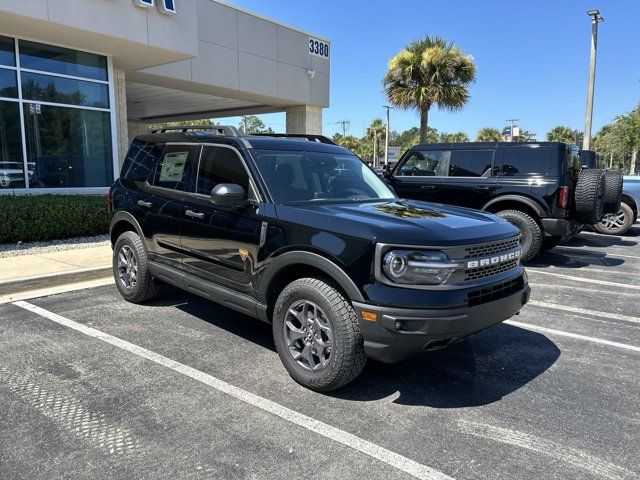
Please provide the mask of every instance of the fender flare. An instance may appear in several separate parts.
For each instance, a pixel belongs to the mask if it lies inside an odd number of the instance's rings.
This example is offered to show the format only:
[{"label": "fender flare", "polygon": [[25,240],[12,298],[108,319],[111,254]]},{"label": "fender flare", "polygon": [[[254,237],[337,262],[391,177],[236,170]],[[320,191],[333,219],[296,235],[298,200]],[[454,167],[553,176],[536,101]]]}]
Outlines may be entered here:
[{"label": "fender flare", "polygon": [[514,201],[522,203],[533,209],[537,214],[541,218],[547,217],[548,213],[542,206],[532,199],[525,196],[519,195],[504,195],[495,198],[486,203],[482,208],[482,210],[486,210],[491,206],[503,201]]},{"label": "fender flare", "polygon": [[346,293],[351,301],[365,302],[362,294],[356,285],[346,272],[335,263],[325,257],[315,253],[304,251],[291,251],[273,258],[262,274],[260,278],[258,291],[259,301],[266,304],[268,296],[268,287],[275,276],[285,268],[292,265],[307,265],[321,270],[334,280]]},{"label": "fender flare", "polygon": [[124,211],[117,211],[113,216],[111,220],[109,230],[109,235],[111,239],[111,233],[115,225],[123,221],[132,225],[137,233],[143,241],[143,244],[146,251],[146,244],[144,234],[140,225],[136,218],[128,212]]}]

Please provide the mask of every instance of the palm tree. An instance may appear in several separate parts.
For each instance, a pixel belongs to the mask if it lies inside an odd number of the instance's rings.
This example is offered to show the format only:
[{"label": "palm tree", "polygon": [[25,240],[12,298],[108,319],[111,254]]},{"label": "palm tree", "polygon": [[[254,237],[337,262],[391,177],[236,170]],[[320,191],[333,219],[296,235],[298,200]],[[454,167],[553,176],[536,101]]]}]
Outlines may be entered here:
[{"label": "palm tree", "polygon": [[372,147],[373,155],[372,160],[376,161],[375,160],[379,155],[382,150],[381,147],[384,143],[385,136],[386,132],[386,126],[382,119],[374,119],[368,128],[366,129],[365,136],[375,147]]},{"label": "palm tree", "polygon": [[444,132],[439,134],[439,138],[438,141],[441,143],[461,143],[470,141],[469,137],[464,132],[448,133]]},{"label": "palm tree", "polygon": [[499,129],[488,127],[486,127],[479,130],[474,141],[479,142],[500,142],[504,140],[502,134]]},{"label": "palm tree", "polygon": [[555,142],[562,142],[572,144],[581,144],[582,133],[578,130],[576,130],[566,126],[559,125],[551,129],[546,135],[548,141]]},{"label": "palm tree", "polygon": [[442,38],[427,36],[412,42],[389,62],[388,71],[383,81],[385,92],[390,103],[402,109],[414,109],[420,112],[420,141],[424,142],[427,138],[428,119],[429,111],[432,106],[453,111],[461,109],[469,99],[468,85],[476,79],[476,67],[471,56],[464,54],[458,47]]}]

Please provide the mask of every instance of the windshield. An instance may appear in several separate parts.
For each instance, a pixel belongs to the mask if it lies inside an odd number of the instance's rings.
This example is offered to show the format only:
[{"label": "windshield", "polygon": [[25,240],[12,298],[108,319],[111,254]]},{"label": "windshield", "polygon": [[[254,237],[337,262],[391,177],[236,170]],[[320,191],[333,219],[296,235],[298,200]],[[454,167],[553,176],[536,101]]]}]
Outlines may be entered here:
[{"label": "windshield", "polygon": [[257,165],[276,203],[285,204],[315,202],[360,202],[396,199],[394,195],[381,179],[354,155],[317,152],[301,152],[264,150],[255,152]]}]

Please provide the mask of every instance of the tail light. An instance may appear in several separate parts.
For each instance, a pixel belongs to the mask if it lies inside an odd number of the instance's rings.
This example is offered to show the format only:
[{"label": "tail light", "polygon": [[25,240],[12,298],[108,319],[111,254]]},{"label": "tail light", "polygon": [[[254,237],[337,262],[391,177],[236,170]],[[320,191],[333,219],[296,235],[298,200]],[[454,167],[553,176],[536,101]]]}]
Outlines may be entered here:
[{"label": "tail light", "polygon": [[566,208],[568,204],[569,194],[569,188],[568,186],[564,186],[559,189],[558,198],[558,206],[563,207],[561,208]]},{"label": "tail light", "polygon": [[111,191],[111,187],[110,187],[107,192],[106,199],[106,205],[107,211],[111,212]]}]

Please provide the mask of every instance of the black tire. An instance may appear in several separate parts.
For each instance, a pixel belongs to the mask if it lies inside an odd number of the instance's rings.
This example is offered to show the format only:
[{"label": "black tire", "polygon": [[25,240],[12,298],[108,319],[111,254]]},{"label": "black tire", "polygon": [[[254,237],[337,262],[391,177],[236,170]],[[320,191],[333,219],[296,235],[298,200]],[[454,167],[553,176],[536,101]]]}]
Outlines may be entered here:
[{"label": "black tire", "polygon": [[559,245],[564,239],[564,236],[549,236],[543,238],[541,247],[541,251],[547,251],[552,249]]},{"label": "black tire", "polygon": [[[290,375],[296,382],[314,391],[327,392],[341,387],[353,381],[362,371],[366,362],[363,339],[356,314],[350,302],[336,289],[324,281],[313,278],[303,278],[294,281],[285,288],[277,299],[273,314],[273,335],[277,351],[283,364]],[[299,363],[303,358],[294,359],[294,355],[290,350],[289,345],[294,345],[296,349],[304,348],[305,340],[301,338],[289,344],[286,336],[289,328],[286,322],[296,322],[299,317],[291,316],[290,310],[302,302],[311,302],[320,308],[320,312],[331,330],[332,342],[326,365],[317,371],[309,369]]]},{"label": "black tire", "polygon": [[[116,285],[123,298],[128,301],[134,303],[140,303],[149,300],[158,294],[159,288],[149,270],[149,264],[146,252],[142,241],[137,233],[130,231],[125,232],[116,240],[113,251],[113,272]],[[130,272],[128,278],[126,272],[122,272],[119,264],[119,260],[121,253],[127,257],[130,253],[133,260],[128,265],[132,265],[134,261],[137,271],[134,282]]]},{"label": "black tire", "polygon": [[605,171],[598,169],[582,169],[579,174],[575,192],[576,220],[580,223],[589,225],[594,224],[600,221],[604,214],[604,193],[606,189]]},{"label": "black tire", "polygon": [[602,221],[594,225],[594,227],[600,234],[615,235],[622,235],[628,232],[634,222],[634,211],[626,203],[622,202],[619,211],[613,214],[606,214]]},{"label": "black tire", "polygon": [[515,226],[520,230],[522,236],[521,241],[523,249],[521,259],[522,262],[527,262],[534,258],[540,251],[542,244],[543,234],[540,226],[535,219],[526,213],[516,210],[505,210],[497,213],[497,215],[503,218]]},{"label": "black tire", "polygon": [[605,172],[605,180],[606,186],[604,194],[604,214],[616,213],[620,211],[623,191],[623,172],[619,170],[611,170]]}]

